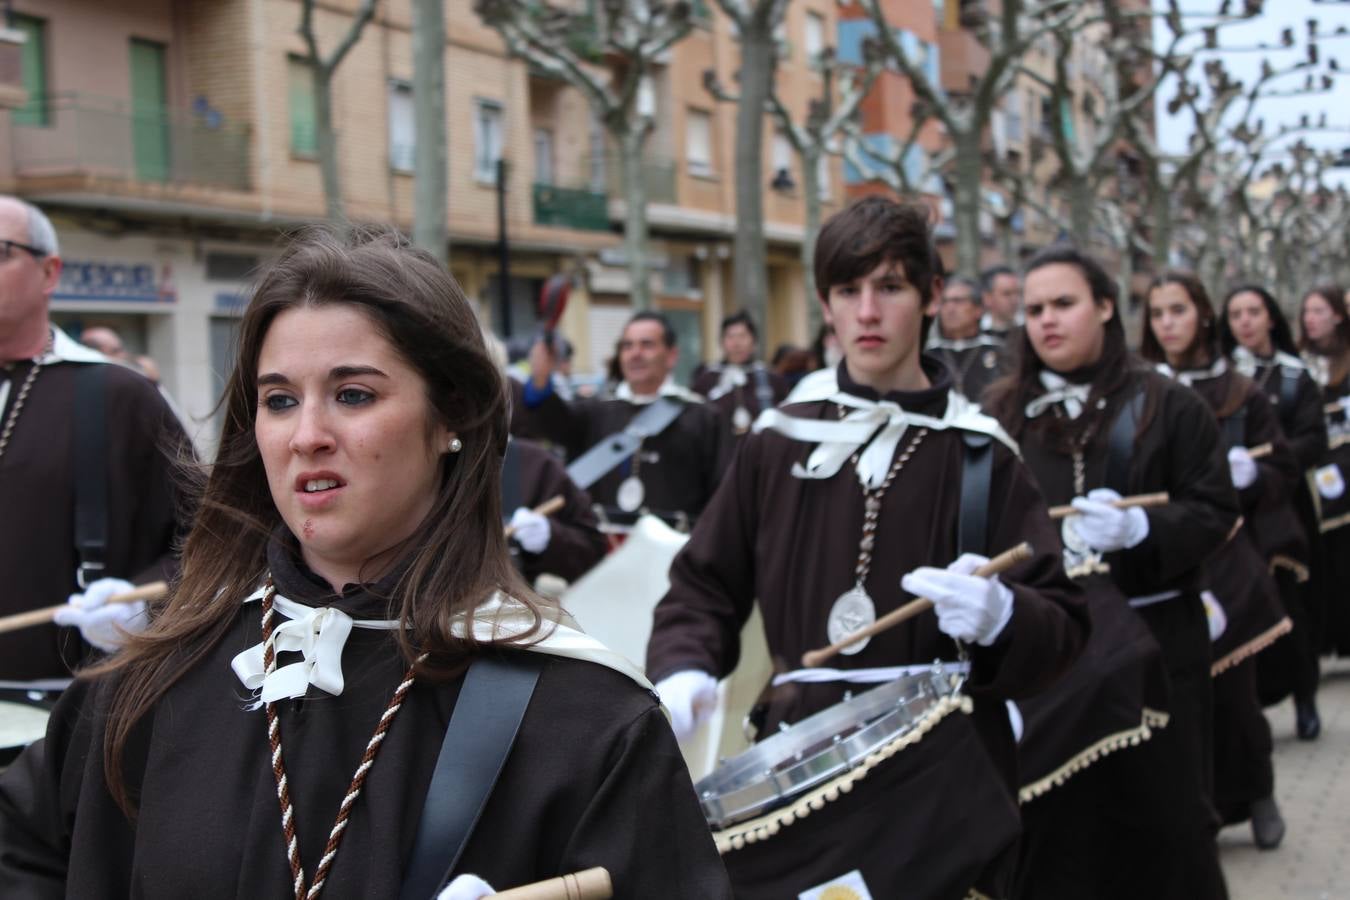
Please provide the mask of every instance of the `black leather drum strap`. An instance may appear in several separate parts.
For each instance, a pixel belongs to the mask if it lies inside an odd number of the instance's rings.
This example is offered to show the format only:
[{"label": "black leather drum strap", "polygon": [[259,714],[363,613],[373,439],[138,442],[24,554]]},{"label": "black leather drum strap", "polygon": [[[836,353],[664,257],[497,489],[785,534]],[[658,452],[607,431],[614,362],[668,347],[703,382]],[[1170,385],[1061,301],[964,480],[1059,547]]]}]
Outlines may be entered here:
[{"label": "black leather drum strap", "polygon": [[1300,378],[1300,372],[1296,370],[1291,370],[1281,367],[1279,372],[1280,376],[1280,393],[1279,400],[1281,412],[1292,411],[1297,401],[1297,395]]},{"label": "black leather drum strap", "polygon": [[1244,446],[1245,440],[1246,409],[1242,406],[1230,416],[1223,420],[1222,424],[1224,441],[1228,449]]},{"label": "black leather drum strap", "polygon": [[988,556],[988,511],[992,477],[993,437],[976,433],[963,433],[964,451],[960,506],[958,522],[958,555],[968,552]]},{"label": "black leather drum strap", "polygon": [[543,661],[538,653],[518,652],[508,658],[484,657],[475,660],[467,673],[446,732],[421,815],[413,849],[400,894],[400,900],[433,900],[451,877],[507,759],[540,674]]},{"label": "black leather drum strap", "polygon": [[519,448],[514,439],[508,441],[503,459],[501,481],[501,512],[504,520],[509,520],[516,509],[523,505],[522,498],[520,469],[521,465]]},{"label": "black leather drum strap", "polygon": [[77,370],[74,409],[75,414],[73,460],[74,468],[74,538],[79,561],[77,584],[83,589],[103,575],[106,561],[108,526],[108,468],[107,451],[105,369],[103,364],[81,364]]},{"label": "black leather drum strap", "polygon": [[1108,444],[1108,454],[1105,484],[1125,497],[1129,494],[1129,472],[1139,421],[1142,415],[1145,393],[1141,386],[1133,396],[1123,405],[1112,424]]}]

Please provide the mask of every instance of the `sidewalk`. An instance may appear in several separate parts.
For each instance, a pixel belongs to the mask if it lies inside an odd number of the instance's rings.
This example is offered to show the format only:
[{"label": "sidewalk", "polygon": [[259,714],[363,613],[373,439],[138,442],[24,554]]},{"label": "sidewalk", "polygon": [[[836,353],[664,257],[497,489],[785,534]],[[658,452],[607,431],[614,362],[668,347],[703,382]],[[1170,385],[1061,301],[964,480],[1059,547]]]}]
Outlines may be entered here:
[{"label": "sidewalk", "polygon": [[1295,738],[1292,700],[1265,711],[1273,729],[1275,746],[1276,796],[1289,829],[1280,849],[1264,852],[1255,849],[1248,824],[1226,828],[1219,837],[1221,857],[1232,900],[1339,900],[1350,897],[1350,661],[1325,662],[1318,704],[1324,726],[1319,740],[1307,744]]}]

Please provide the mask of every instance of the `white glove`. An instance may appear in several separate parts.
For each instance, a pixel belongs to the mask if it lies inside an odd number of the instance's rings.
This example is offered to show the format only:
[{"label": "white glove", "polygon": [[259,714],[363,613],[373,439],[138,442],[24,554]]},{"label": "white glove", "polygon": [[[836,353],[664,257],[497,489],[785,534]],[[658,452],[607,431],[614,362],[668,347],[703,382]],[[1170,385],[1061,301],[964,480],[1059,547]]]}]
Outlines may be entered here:
[{"label": "white glove", "polygon": [[148,624],[147,606],[145,601],[107,604],[107,598],[134,590],[135,586],[125,580],[114,578],[103,578],[92,582],[84,592],[70,595],[66,605],[55,613],[54,621],[59,625],[79,628],[84,640],[106,653],[114,653],[125,643],[128,634],[144,630]]},{"label": "white glove", "polygon": [[931,567],[921,567],[902,577],[901,587],[918,597],[925,597],[933,601],[939,628],[944,633],[956,639],[985,646],[991,646],[1011,619],[1013,611],[1013,592],[996,577],[985,578],[971,574],[989,559],[973,554],[964,554],[944,570]]},{"label": "white glove", "polygon": [[1227,622],[1226,615],[1216,596],[1210,591],[1206,590],[1201,592],[1201,598],[1206,614],[1211,642],[1216,641],[1226,630]]},{"label": "white glove", "polygon": [[1245,489],[1255,482],[1258,476],[1258,466],[1245,447],[1233,447],[1228,450],[1227,457],[1234,486],[1239,490]]},{"label": "white glove", "polygon": [[1005,700],[1006,706],[1011,729],[1014,737],[1015,743],[1020,743],[1024,733],[1024,719],[1018,707],[1014,701],[1010,700]]},{"label": "white glove", "polygon": [[524,507],[520,507],[514,511],[509,524],[514,530],[513,537],[527,553],[537,554],[543,552],[548,546],[551,536],[551,527],[548,518]]},{"label": "white glove", "polygon": [[680,742],[686,742],[704,721],[708,719],[717,703],[717,680],[702,670],[684,670],[670,675],[655,685],[656,691],[669,712],[673,731]]},{"label": "white glove", "polygon": [[493,896],[497,892],[486,882],[473,874],[464,874],[456,877],[439,893],[437,900],[480,900],[485,897]]},{"label": "white glove", "polygon": [[1105,553],[1135,547],[1147,537],[1149,532],[1148,517],[1142,508],[1118,509],[1108,504],[1121,499],[1121,495],[1110,488],[1098,488],[1088,493],[1086,498],[1079,497],[1072,500],[1072,506],[1082,514],[1073,518],[1071,526],[1090,547],[1099,552]]}]

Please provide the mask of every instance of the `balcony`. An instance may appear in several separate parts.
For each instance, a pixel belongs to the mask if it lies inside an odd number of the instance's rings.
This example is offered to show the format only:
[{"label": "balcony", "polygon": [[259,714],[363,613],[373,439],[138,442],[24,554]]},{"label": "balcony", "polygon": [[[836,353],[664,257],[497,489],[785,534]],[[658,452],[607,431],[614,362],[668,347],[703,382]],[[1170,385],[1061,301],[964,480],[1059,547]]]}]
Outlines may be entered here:
[{"label": "balcony", "polygon": [[251,190],[250,136],[247,128],[223,123],[215,113],[200,115],[188,111],[134,108],[131,102],[73,93],[59,93],[46,96],[43,124],[16,124],[13,130],[13,157],[16,175],[21,178],[78,178],[101,181],[216,188],[244,192]]},{"label": "balcony", "polygon": [[558,187],[553,185],[536,183],[533,188],[534,222],[540,225],[597,231],[610,231],[606,194],[583,189]]}]

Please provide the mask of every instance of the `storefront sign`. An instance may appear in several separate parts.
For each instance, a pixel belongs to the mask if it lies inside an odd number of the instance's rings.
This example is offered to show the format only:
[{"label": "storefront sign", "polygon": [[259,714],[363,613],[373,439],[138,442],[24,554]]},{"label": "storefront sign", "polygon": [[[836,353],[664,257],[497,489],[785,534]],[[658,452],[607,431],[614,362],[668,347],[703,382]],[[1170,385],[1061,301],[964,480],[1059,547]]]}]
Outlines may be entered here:
[{"label": "storefront sign", "polygon": [[59,301],[98,301],[164,304],[175,304],[177,299],[171,263],[85,261],[65,258],[58,286],[51,299]]}]

